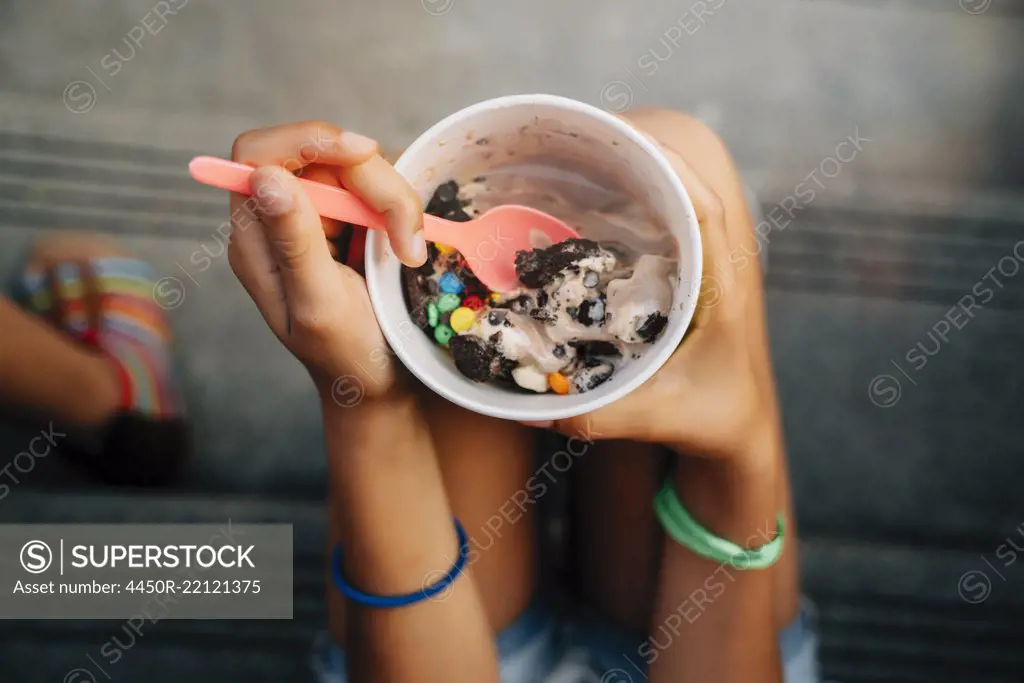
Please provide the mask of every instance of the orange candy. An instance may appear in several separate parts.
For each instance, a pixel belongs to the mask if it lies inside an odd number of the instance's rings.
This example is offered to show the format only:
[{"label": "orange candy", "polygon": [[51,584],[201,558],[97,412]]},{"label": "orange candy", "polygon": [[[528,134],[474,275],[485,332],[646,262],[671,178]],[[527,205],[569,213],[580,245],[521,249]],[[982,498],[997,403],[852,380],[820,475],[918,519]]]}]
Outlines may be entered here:
[{"label": "orange candy", "polygon": [[553,391],[558,394],[564,395],[569,393],[569,381],[565,376],[558,372],[548,373],[548,383]]}]

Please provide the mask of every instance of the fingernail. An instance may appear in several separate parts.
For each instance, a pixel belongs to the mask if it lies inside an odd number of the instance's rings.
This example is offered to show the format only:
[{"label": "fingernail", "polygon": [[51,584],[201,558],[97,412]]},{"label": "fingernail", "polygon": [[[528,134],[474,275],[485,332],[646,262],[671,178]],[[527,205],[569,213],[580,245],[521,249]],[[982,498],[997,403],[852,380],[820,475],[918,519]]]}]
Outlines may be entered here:
[{"label": "fingernail", "polygon": [[537,428],[546,429],[552,427],[554,423],[550,420],[546,421],[520,421],[523,425]]},{"label": "fingernail", "polygon": [[417,266],[421,265],[426,262],[428,255],[427,247],[421,233],[418,233],[413,236],[410,248],[411,255]]},{"label": "fingernail", "polygon": [[372,155],[377,151],[378,145],[376,141],[370,138],[354,132],[344,131],[339,138],[342,145],[348,149],[348,151],[354,155],[361,156]]},{"label": "fingernail", "polygon": [[253,172],[250,182],[256,204],[256,208],[261,214],[273,217],[283,215],[291,211],[294,207],[294,194],[282,176],[287,172],[279,169],[269,168],[260,168]]}]

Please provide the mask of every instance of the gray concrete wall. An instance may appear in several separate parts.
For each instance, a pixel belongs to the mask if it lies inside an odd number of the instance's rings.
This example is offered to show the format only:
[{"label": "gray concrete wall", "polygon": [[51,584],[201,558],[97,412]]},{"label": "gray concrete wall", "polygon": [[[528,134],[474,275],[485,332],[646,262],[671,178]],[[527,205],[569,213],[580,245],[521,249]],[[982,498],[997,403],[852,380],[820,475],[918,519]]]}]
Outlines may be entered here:
[{"label": "gray concrete wall", "polygon": [[[691,2],[420,0],[169,3],[180,11],[160,22],[150,0],[9,1],[0,6],[0,277],[15,273],[22,252],[39,233],[69,226],[115,233],[186,289],[172,320],[183,343],[182,370],[199,435],[199,453],[181,495],[139,510],[132,496],[116,492],[80,494],[88,486],[52,462],[3,502],[0,521],[164,515],[176,519],[217,519],[246,500],[245,515],[293,519],[311,536],[300,564],[317,587],[316,543],[323,472],[316,404],[296,363],[276,345],[221,258],[196,273],[187,260],[196,249],[217,247],[212,233],[224,217],[225,199],[188,181],[183,164],[192,153],[226,154],[236,133],[251,126],[315,117],[337,121],[399,149],[437,118],[478,99],[515,92],[549,91],[619,110],[628,105],[670,106],[694,111],[721,131],[776,226],[771,233],[768,309],[802,528],[808,590],[820,602],[828,677],[849,681],[1020,681],[1024,569],[995,555],[1024,519],[1020,485],[1024,280],[1012,250],[1024,236],[1023,21],[1018,3],[996,0],[735,0]],[[168,625],[118,675],[124,680],[301,678],[303,646],[322,614],[313,587],[299,621],[232,634],[213,626]],[[0,665],[17,662],[19,681],[57,680],[117,625],[3,625]],[[983,280],[994,295],[972,318],[941,322]],[[776,207],[811,181],[816,194],[786,223]],[[854,159],[834,163],[837,145],[853,134],[867,139]],[[958,583],[967,572],[984,572],[991,584],[985,597]],[[19,432],[8,429],[0,443],[0,461],[17,450]],[[918,343],[934,353],[921,363]]]}]

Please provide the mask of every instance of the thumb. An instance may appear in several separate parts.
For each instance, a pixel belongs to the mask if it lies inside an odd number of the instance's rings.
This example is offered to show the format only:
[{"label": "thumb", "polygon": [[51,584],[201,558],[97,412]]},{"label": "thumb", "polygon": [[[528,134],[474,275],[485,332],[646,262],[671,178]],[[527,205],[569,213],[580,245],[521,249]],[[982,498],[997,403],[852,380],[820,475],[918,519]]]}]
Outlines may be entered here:
[{"label": "thumb", "polygon": [[336,262],[331,255],[319,215],[296,177],[281,167],[267,166],[256,170],[249,178],[257,213],[262,225],[268,256],[277,270],[289,327],[279,335],[290,338],[290,349],[312,371],[322,390],[330,387],[334,401],[346,407],[366,393],[381,393],[393,384],[393,369],[389,349],[377,324],[363,279],[353,270]]},{"label": "thumb", "polygon": [[634,394],[585,414],[567,418],[542,422],[522,422],[528,426],[547,429],[571,438],[575,438],[588,442],[611,439],[627,439],[635,441],[658,442],[665,437],[664,428],[650,418],[653,410],[651,400],[670,400],[668,396],[650,397],[650,387],[646,385],[637,389]]},{"label": "thumb", "polygon": [[609,416],[601,412],[606,409],[601,409],[594,412],[569,418],[545,421],[522,421],[521,424],[532,427],[550,430],[567,437],[578,439],[587,443],[620,437],[623,429],[614,415]]},{"label": "thumb", "polygon": [[294,318],[297,309],[316,304],[324,286],[334,280],[333,275],[336,267],[323,232],[320,216],[294,175],[278,166],[265,166],[257,169],[250,177],[250,185],[256,205],[255,210],[263,225],[269,252],[278,269],[290,315]]}]

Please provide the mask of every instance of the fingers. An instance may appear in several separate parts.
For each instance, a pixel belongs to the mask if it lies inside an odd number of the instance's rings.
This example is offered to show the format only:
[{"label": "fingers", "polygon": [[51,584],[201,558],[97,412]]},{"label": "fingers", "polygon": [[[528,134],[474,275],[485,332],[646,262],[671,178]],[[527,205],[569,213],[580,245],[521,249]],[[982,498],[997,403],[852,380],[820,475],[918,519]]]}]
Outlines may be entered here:
[{"label": "fingers", "polygon": [[423,208],[419,197],[406,180],[380,156],[374,156],[360,164],[341,169],[340,176],[343,185],[361,197],[365,202],[378,211],[386,214],[386,222],[389,239],[397,257],[408,266],[415,267],[423,264],[427,258],[427,249],[423,234]]},{"label": "fingers", "polygon": [[350,131],[345,131],[335,125],[320,121],[303,121],[244,132],[235,140],[232,150],[232,160],[256,167],[271,165],[280,166],[293,173],[313,163],[346,166],[362,163],[377,153],[378,145],[374,140]]},{"label": "fingers", "polygon": [[236,139],[232,154],[234,159],[257,166],[250,179],[251,197],[231,194],[231,235],[228,254],[231,267],[272,329],[330,392],[355,385],[370,393],[387,391],[394,381],[394,367],[381,331],[375,322],[365,283],[356,272],[333,261],[325,231],[335,231],[339,226],[320,217],[296,175],[300,171],[311,180],[341,186],[341,169],[367,164],[372,171],[365,182],[381,185],[355,190],[374,204],[394,210],[393,223],[408,228],[409,205],[419,206],[418,199],[394,168],[378,169],[377,143],[324,123],[289,124],[247,133]]},{"label": "fingers", "polygon": [[269,326],[276,333],[282,336],[287,327],[287,313],[276,265],[265,238],[255,210],[255,199],[232,193],[230,201],[231,217],[231,230],[228,249],[228,259],[233,271],[254,302]]},{"label": "fingers", "polygon": [[589,443],[605,439],[613,439],[636,430],[636,424],[646,416],[637,414],[637,410],[622,401],[622,405],[613,404],[587,414],[558,420],[537,422],[521,421],[520,424],[530,427],[550,430],[570,438]]},{"label": "fingers", "polygon": [[[329,185],[339,185],[338,168],[316,164],[304,168],[302,178]],[[329,218],[320,217],[322,227],[325,237],[329,238],[339,235],[342,229],[343,223]]]},{"label": "fingers", "polygon": [[395,254],[406,265],[414,267],[424,264],[428,255],[423,235],[423,210],[419,197],[405,179],[379,155],[377,142],[365,137],[324,122],[308,121],[282,125],[246,132],[237,138],[232,149],[233,160],[255,166],[279,166],[290,172],[297,172],[312,164],[322,167],[334,166],[339,169],[338,181],[376,210],[386,214],[386,227]]},{"label": "fingers", "polygon": [[719,307],[736,281],[735,267],[730,256],[730,246],[726,225],[724,206],[720,198],[681,156],[673,150],[664,146],[660,146],[668,161],[683,183],[692,202],[701,231],[703,255],[703,268],[698,311],[694,323],[696,327],[701,327],[709,322],[715,309]]},{"label": "fingers", "polygon": [[324,287],[331,283],[336,266],[330,254],[319,215],[295,176],[278,166],[265,166],[257,169],[250,178],[256,212],[264,228],[266,251],[276,268],[291,319],[309,320],[320,315],[323,304],[334,299],[330,292],[325,292]]}]

